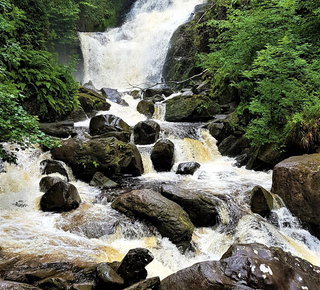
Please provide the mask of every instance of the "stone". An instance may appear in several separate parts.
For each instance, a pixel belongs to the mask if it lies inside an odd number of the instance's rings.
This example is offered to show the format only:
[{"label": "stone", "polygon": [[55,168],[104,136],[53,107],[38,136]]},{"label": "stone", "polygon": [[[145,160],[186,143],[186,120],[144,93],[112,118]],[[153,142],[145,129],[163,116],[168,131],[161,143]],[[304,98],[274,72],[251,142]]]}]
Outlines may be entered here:
[{"label": "stone", "polygon": [[123,259],[118,269],[117,268],[117,273],[124,279],[126,287],[127,286],[134,284],[143,280],[147,278],[147,272],[145,268],[154,258],[152,254],[148,249],[142,248],[136,248],[130,250]]},{"label": "stone", "polygon": [[46,159],[44,161],[43,159],[40,163],[41,174],[46,174],[48,175],[54,173],[58,173],[63,176],[67,178],[68,182],[69,180],[69,179],[67,171],[65,168],[65,166],[64,162],[56,160]]},{"label": "stone", "polygon": [[186,175],[188,174],[193,175],[196,170],[200,168],[201,165],[197,162],[184,162],[179,164],[176,173],[179,174]]},{"label": "stone", "polygon": [[130,286],[125,288],[124,290],[157,290],[160,284],[160,278],[158,277],[151,277],[153,278],[149,278],[136,283]]},{"label": "stone", "polygon": [[281,197],[286,206],[291,212],[294,215],[300,219],[304,225],[310,228],[311,232],[320,239],[320,154],[309,154],[311,155],[293,156],[282,161],[274,167],[272,178],[272,187],[271,192]]},{"label": "stone", "polygon": [[197,227],[208,227],[216,225],[219,219],[218,209],[221,202],[218,198],[211,194],[211,195],[195,190],[188,190],[180,188],[175,185],[163,185],[161,188],[161,194],[165,197],[180,205],[188,214],[193,224]]},{"label": "stone", "polygon": [[97,289],[101,289],[110,288],[112,289],[112,285],[115,286],[119,286],[124,284],[124,279],[112,269],[112,267],[106,263],[100,263],[97,268]]},{"label": "stone", "polygon": [[24,283],[20,283],[11,281],[1,280],[0,278],[0,289],[5,290],[38,290],[42,289],[31,285],[29,285]]},{"label": "stone", "polygon": [[160,126],[157,122],[150,120],[146,120],[148,121],[142,121],[138,123],[135,125],[133,130],[134,134],[134,143],[136,144],[143,145],[152,144],[156,142],[158,140],[160,132]]},{"label": "stone", "polygon": [[155,144],[151,152],[151,158],[153,165],[154,169],[159,172],[160,171],[170,171],[174,163],[174,145],[170,140],[166,139],[161,139]]},{"label": "stone", "polygon": [[89,126],[90,136],[102,135],[105,137],[115,137],[121,141],[125,142],[129,142],[130,141],[131,131],[131,127],[125,122],[120,118],[116,116],[109,114],[105,114],[107,115],[99,115],[92,118],[91,118]]},{"label": "stone", "polygon": [[251,190],[250,195],[250,204],[252,212],[260,215],[263,217],[269,217],[270,214],[274,207],[274,203],[273,199],[272,194],[260,186],[256,186]]},{"label": "stone", "polygon": [[122,99],[121,95],[122,94],[117,91],[119,90],[108,88],[102,88],[101,91],[103,96],[114,103],[116,103],[123,106],[129,106],[129,105],[126,101]]},{"label": "stone", "polygon": [[50,123],[39,123],[39,129],[46,134],[52,136],[62,138],[66,138],[73,134],[74,134],[74,122],[71,120],[67,120],[65,121],[56,122]]},{"label": "stone", "polygon": [[76,208],[80,205],[81,201],[79,193],[74,185],[63,181],[61,181],[52,185],[41,198],[40,202],[40,206],[43,211],[55,211],[60,212],[65,211],[69,211]]},{"label": "stone", "polygon": [[151,118],[153,115],[155,111],[154,102],[151,100],[142,100],[138,103],[137,107],[137,111],[141,114],[145,115],[147,118]]},{"label": "stone", "polygon": [[51,188],[55,183],[63,181],[64,180],[59,177],[46,176],[42,178],[39,183],[39,188],[41,192],[45,192]]},{"label": "stone", "polygon": [[76,178],[89,182],[97,171],[110,178],[114,175],[119,174],[128,174],[132,176],[138,176],[142,175],[144,171],[141,156],[137,148],[134,144],[124,142],[114,138],[107,138],[99,136],[90,138],[85,136],[81,138],[77,136],[66,140],[62,140],[60,147],[54,147],[51,151],[53,158],[59,160],[63,161],[70,166]]},{"label": "stone", "polygon": [[166,198],[159,193],[153,190],[144,189],[142,190],[136,190],[123,194],[112,203],[112,207],[128,215],[132,215],[149,220],[149,221],[155,225],[163,237],[167,237],[175,244],[183,250],[185,250],[189,247],[194,227],[187,213],[183,210],[181,206],[174,202]]},{"label": "stone", "polygon": [[96,172],[93,177],[89,184],[89,185],[104,188],[113,188],[118,187],[118,184],[102,174],[101,172]]},{"label": "stone", "polygon": [[63,290],[67,290],[68,286],[68,283],[63,279],[59,277],[49,277],[37,283],[40,288],[43,289]]}]

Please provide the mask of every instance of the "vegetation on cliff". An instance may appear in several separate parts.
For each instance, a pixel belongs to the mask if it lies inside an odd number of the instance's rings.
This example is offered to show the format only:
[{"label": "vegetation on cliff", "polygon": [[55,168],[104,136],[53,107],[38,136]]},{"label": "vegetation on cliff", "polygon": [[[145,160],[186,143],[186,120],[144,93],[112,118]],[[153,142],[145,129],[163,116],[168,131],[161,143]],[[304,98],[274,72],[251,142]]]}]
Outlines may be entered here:
[{"label": "vegetation on cliff", "polygon": [[256,147],[266,144],[273,144],[278,148],[286,148],[292,139],[299,139],[301,144],[308,149],[312,149],[313,142],[318,141],[319,130],[320,106],[319,102],[320,68],[319,48],[320,42],[318,31],[320,26],[320,1],[304,0],[211,0],[206,11],[203,16],[203,22],[197,25],[197,29],[205,30],[210,36],[209,52],[198,54],[198,64],[210,73],[207,77],[211,84],[211,96],[216,97],[232,89],[238,94],[240,104],[238,108],[238,113],[250,120],[246,127],[246,135]]}]

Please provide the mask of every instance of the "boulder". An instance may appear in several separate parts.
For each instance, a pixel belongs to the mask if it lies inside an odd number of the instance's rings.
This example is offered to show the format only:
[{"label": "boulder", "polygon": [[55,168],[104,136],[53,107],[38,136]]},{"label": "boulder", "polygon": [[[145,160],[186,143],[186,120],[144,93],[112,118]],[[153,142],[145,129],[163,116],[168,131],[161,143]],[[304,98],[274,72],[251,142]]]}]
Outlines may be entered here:
[{"label": "boulder", "polygon": [[245,151],[245,149],[250,147],[250,141],[243,135],[238,136],[232,135],[230,135],[221,142],[218,146],[219,152],[223,155],[231,157],[236,157],[243,154]]},{"label": "boulder", "polygon": [[142,248],[136,248],[130,250],[123,259],[118,269],[117,268],[117,272],[124,280],[126,286],[130,286],[147,278],[147,271],[145,268],[154,258],[152,254],[148,249]]},{"label": "boulder", "polygon": [[124,279],[117,274],[115,270],[107,263],[100,263],[97,267],[96,272],[97,270],[97,285],[96,289],[114,289],[115,286],[120,286],[124,285]]},{"label": "boulder", "polygon": [[163,96],[167,97],[174,93],[170,88],[153,88],[155,89],[148,88],[143,91],[142,98],[145,99],[149,99],[154,100],[156,96]]},{"label": "boulder", "polygon": [[155,111],[154,102],[151,100],[142,100],[138,103],[137,107],[137,111],[141,114],[145,115],[147,118],[151,118],[153,115]]},{"label": "boulder", "polygon": [[259,244],[236,244],[231,246],[219,261],[208,261],[197,263],[192,266],[171,275],[162,280],[160,284],[159,290],[176,290],[221,289],[240,289],[244,290],[255,289],[275,289],[279,290],[296,289],[317,289],[320,282],[320,268],[315,266],[304,260],[285,252],[279,248],[268,248],[267,246]]},{"label": "boulder", "polygon": [[118,90],[109,88],[102,88],[101,91],[103,96],[114,103],[116,103],[123,106],[129,106],[129,105],[126,101],[121,98],[121,93],[118,92]]},{"label": "boulder", "polygon": [[76,137],[61,141],[61,147],[54,147],[51,151],[53,158],[59,160],[63,161],[71,167],[75,176],[80,179],[87,181],[90,181],[95,173],[99,171],[104,175],[108,177],[111,177],[116,174],[129,174],[133,176],[140,176],[143,172],[143,166],[140,153],[135,145],[123,142],[115,138],[106,138],[98,136],[93,138],[85,137]]},{"label": "boulder", "polygon": [[160,126],[157,122],[150,120],[146,120],[148,121],[142,121],[136,124],[133,129],[134,133],[134,143],[137,144],[141,145],[152,144],[156,142],[158,140],[160,132]]},{"label": "boulder", "polygon": [[107,111],[109,110],[111,106],[106,100],[104,96],[103,96],[91,87],[80,87],[79,90],[79,100],[80,104],[84,111],[89,117],[94,116],[97,111]]},{"label": "boulder", "polygon": [[78,191],[74,185],[63,181],[61,181],[52,185],[41,198],[40,202],[40,206],[43,211],[55,211],[60,212],[65,211],[69,211],[78,207],[81,201]]},{"label": "boulder", "polygon": [[134,215],[151,221],[158,229],[161,235],[170,239],[175,244],[185,250],[189,247],[194,227],[187,213],[182,208],[182,207],[166,198],[156,191],[144,189],[145,190],[134,190],[124,194],[119,197],[112,203],[112,207],[129,215]]},{"label": "boulder", "polygon": [[102,174],[101,172],[96,172],[93,177],[89,184],[89,185],[104,188],[113,188],[118,187],[118,184]]},{"label": "boulder", "polygon": [[213,118],[213,116],[220,112],[220,106],[208,97],[203,95],[193,95],[191,96],[187,95],[185,96],[181,95],[169,99],[165,102],[166,104],[165,120],[173,122],[182,122],[207,121]]},{"label": "boulder", "polygon": [[260,215],[263,217],[268,217],[273,209],[274,207],[274,202],[272,194],[260,186],[256,186],[251,190],[250,195],[250,204],[252,212]]},{"label": "boulder", "polygon": [[51,188],[54,184],[58,182],[63,181],[60,177],[56,177],[46,176],[42,178],[39,183],[39,188],[41,192],[45,192]]},{"label": "boulder", "polygon": [[6,167],[4,162],[2,158],[0,158],[0,173],[5,173],[6,171]]},{"label": "boulder", "polygon": [[170,140],[166,139],[160,139],[154,146],[151,152],[151,158],[153,165],[154,169],[157,171],[170,171],[174,163],[174,145]]},{"label": "boulder", "polygon": [[48,175],[54,173],[58,173],[63,176],[64,176],[69,180],[68,174],[66,168],[65,170],[65,166],[64,162],[58,160],[44,159],[46,160],[42,160],[40,163],[41,174],[45,174]]},{"label": "boulder", "polygon": [[161,189],[161,194],[165,197],[180,205],[188,214],[193,224],[197,227],[208,227],[213,226],[219,221],[218,207],[221,201],[213,195],[206,194],[202,192],[195,190],[184,189],[180,188],[175,185],[163,185]]},{"label": "boulder", "polygon": [[200,168],[201,165],[197,162],[184,162],[179,164],[176,173],[179,174],[186,175],[188,174],[193,175],[196,170]]},{"label": "boulder", "polygon": [[274,167],[272,179],[272,192],[280,196],[288,209],[306,225],[310,228],[313,234],[320,238],[320,154],[310,154],[312,155],[293,156],[280,162]]},{"label": "boulder", "polygon": [[90,135],[95,136],[99,135],[103,135],[105,137],[115,137],[120,140],[124,142],[128,142],[130,141],[131,131],[131,127],[125,122],[120,118],[110,114],[105,114],[107,115],[100,115],[93,117],[90,121],[89,127]]},{"label": "boulder", "polygon": [[62,138],[66,138],[73,134],[74,132],[74,122],[70,120],[65,120],[67,121],[63,121],[51,123],[39,123],[39,129],[46,134],[52,136]]}]

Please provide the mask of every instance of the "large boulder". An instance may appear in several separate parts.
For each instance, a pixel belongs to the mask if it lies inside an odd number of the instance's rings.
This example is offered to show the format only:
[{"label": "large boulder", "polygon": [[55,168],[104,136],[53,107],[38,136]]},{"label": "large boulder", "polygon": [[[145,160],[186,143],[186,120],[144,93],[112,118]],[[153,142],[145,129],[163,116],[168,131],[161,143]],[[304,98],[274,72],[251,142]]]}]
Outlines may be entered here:
[{"label": "large boulder", "polygon": [[94,136],[98,135],[102,135],[105,137],[115,137],[120,140],[125,142],[129,142],[130,141],[131,131],[131,127],[124,121],[120,118],[116,116],[109,114],[105,114],[107,115],[100,115],[93,117],[90,121],[89,127],[90,135]]},{"label": "large boulder", "polygon": [[107,177],[111,177],[116,174],[129,174],[133,176],[140,176],[143,172],[143,166],[140,153],[135,145],[123,142],[115,138],[105,138],[97,136],[92,138],[86,137],[76,137],[61,141],[61,147],[54,147],[51,152],[54,159],[61,160],[68,164],[72,169],[75,176],[86,181],[90,181],[95,173],[99,171]]},{"label": "large boulder", "polygon": [[153,100],[142,100],[138,103],[137,107],[137,111],[141,114],[145,115],[147,118],[151,118],[153,115],[155,111],[155,106]]},{"label": "large boulder", "polygon": [[129,106],[127,102],[126,101],[122,99],[121,95],[122,94],[117,91],[119,90],[108,88],[102,88],[101,91],[104,97],[113,102],[123,106]]},{"label": "large boulder", "polygon": [[61,175],[66,177],[69,180],[68,174],[66,168],[65,169],[65,164],[61,161],[57,160],[45,159],[40,162],[40,166],[41,174],[46,174],[46,175],[54,173],[57,173]]},{"label": "large boulder", "polygon": [[46,134],[52,136],[62,138],[66,138],[73,134],[74,132],[74,122],[69,120],[65,121],[63,121],[51,123],[39,123],[39,129]]},{"label": "large boulder", "polygon": [[310,155],[293,156],[280,162],[274,167],[272,179],[272,192],[280,196],[290,211],[312,230],[313,234],[320,238],[320,154],[314,154]]},{"label": "large boulder", "polygon": [[69,211],[78,207],[81,203],[81,199],[76,187],[72,184],[67,182],[61,181],[60,182],[54,183],[46,192],[42,197],[40,201],[40,206],[43,211],[56,211],[58,212]]},{"label": "large boulder", "polygon": [[170,171],[174,163],[174,145],[170,140],[166,139],[160,139],[154,146],[151,152],[151,159],[155,170],[160,172],[161,171]]},{"label": "large boulder", "polygon": [[134,190],[124,194],[119,197],[112,203],[112,207],[129,215],[133,215],[144,218],[151,221],[158,229],[161,235],[170,239],[175,244],[183,250],[187,249],[189,247],[193,232],[194,227],[187,213],[176,203],[166,198],[156,191],[144,189],[145,190]]},{"label": "large boulder", "polygon": [[184,189],[180,188],[175,185],[163,185],[161,189],[161,194],[165,197],[175,202],[181,206],[188,214],[193,224],[198,227],[205,227],[214,226],[218,222],[219,216],[218,211],[218,207],[221,202],[218,198],[211,194],[211,195],[195,190]]},{"label": "large boulder", "polygon": [[134,126],[134,143],[137,144],[141,145],[152,144],[156,142],[158,140],[160,132],[160,126],[157,122],[150,120],[146,120],[148,121],[142,121],[138,123]]},{"label": "large boulder", "polygon": [[191,95],[193,96],[185,95],[181,95],[169,99],[165,102],[166,106],[165,120],[173,122],[182,122],[203,121],[207,121],[213,118],[213,116],[220,113],[220,106],[209,98],[208,96],[200,95]]},{"label": "large boulder", "polygon": [[252,212],[260,215],[263,217],[268,217],[271,213],[271,212],[274,208],[274,200],[272,194],[261,186],[256,186],[251,190],[250,195],[250,204]]},{"label": "large boulder", "polygon": [[192,266],[173,274],[162,280],[160,285],[159,290],[186,290],[184,289],[193,290],[204,289],[208,290],[227,289],[237,289],[241,290],[260,289],[288,290],[289,289],[318,289],[320,281],[320,268],[312,265],[305,260],[295,257],[279,248],[272,248],[259,244],[235,244],[229,248],[219,261],[208,261],[197,263]]}]

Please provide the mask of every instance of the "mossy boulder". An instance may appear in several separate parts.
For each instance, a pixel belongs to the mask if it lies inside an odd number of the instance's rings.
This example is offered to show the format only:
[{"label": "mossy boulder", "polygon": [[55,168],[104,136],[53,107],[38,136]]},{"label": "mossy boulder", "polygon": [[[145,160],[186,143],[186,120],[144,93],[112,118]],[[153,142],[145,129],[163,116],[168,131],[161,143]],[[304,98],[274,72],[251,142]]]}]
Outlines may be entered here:
[{"label": "mossy boulder", "polygon": [[76,177],[86,181],[90,181],[95,173],[99,171],[107,177],[111,177],[115,174],[129,174],[133,176],[140,176],[143,172],[143,167],[140,153],[135,145],[124,142],[112,137],[101,137],[97,136],[92,138],[86,137],[76,137],[61,141],[61,147],[55,147],[51,150],[53,158],[59,160],[63,161],[71,167]]},{"label": "mossy boulder", "polygon": [[187,96],[182,95],[174,97],[166,101],[166,107],[165,120],[173,122],[186,122],[203,121],[207,121],[213,118],[213,116],[220,113],[220,106],[209,98],[208,96],[200,95],[185,95]]}]

